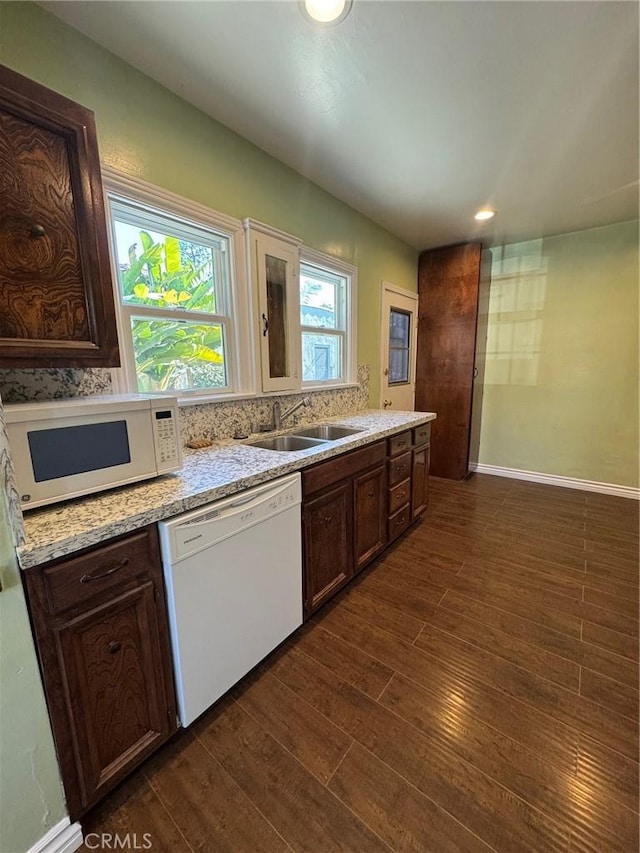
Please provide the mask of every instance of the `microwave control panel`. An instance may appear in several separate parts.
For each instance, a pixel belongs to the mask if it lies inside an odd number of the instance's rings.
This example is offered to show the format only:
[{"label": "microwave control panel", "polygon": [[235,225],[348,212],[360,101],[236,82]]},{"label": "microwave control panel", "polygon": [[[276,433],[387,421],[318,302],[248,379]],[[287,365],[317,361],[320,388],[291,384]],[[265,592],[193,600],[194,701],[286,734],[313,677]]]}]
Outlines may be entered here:
[{"label": "microwave control panel", "polygon": [[153,412],[154,424],[154,433],[157,468],[159,473],[175,470],[180,466],[181,459],[179,438],[174,409],[158,409]]}]

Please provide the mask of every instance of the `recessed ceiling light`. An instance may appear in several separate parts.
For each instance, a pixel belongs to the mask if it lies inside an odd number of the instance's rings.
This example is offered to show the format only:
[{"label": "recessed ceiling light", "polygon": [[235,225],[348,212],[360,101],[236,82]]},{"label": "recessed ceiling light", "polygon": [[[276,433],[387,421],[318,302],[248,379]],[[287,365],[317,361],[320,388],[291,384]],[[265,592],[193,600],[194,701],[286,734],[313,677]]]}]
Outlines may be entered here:
[{"label": "recessed ceiling light", "polygon": [[479,221],[483,221],[488,220],[492,218],[496,215],[496,211],[492,209],[488,208],[479,209],[474,218]]},{"label": "recessed ceiling light", "polygon": [[343,20],[348,14],[351,8],[353,0],[305,0],[300,5],[307,16],[315,22],[326,24],[336,24]]}]

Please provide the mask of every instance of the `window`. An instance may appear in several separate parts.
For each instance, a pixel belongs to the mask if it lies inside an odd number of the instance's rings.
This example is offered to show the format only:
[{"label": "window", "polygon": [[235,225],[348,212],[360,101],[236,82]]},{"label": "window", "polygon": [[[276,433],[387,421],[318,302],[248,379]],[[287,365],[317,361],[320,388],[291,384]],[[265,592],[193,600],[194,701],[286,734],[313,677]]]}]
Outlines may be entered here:
[{"label": "window", "polygon": [[392,308],[389,315],[389,365],[388,384],[405,384],[409,382],[410,353],[410,331],[411,315],[407,312]]},{"label": "window", "polygon": [[[149,393],[177,393],[182,399],[197,398],[240,392],[244,386],[238,348],[242,311],[233,310],[238,301],[234,279],[237,263],[234,229],[217,228],[212,212],[199,208],[199,221],[192,221],[176,212],[180,199],[162,208],[146,205],[137,192],[135,199],[109,194],[113,263],[117,278],[123,364],[127,390]],[[201,220],[205,217],[213,221],[212,226]]]},{"label": "window", "polygon": [[302,342],[302,384],[344,384],[355,381],[355,268],[322,254],[305,249],[301,251],[300,272],[300,319]]}]

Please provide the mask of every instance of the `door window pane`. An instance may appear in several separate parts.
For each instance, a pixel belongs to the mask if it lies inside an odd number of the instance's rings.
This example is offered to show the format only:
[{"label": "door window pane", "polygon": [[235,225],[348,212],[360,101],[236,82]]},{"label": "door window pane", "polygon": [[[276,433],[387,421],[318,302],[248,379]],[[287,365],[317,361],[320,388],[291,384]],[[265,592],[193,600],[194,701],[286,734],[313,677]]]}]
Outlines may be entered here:
[{"label": "door window pane", "polygon": [[388,380],[389,384],[409,383],[410,323],[411,319],[408,313],[392,308],[390,312],[389,327],[389,371]]}]

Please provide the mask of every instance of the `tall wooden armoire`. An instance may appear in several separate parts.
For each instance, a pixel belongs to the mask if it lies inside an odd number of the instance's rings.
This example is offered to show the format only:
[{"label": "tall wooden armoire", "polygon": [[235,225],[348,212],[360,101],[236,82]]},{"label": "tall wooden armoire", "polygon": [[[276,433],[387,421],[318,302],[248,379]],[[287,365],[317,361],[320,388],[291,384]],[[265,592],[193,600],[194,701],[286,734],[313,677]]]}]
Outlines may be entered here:
[{"label": "tall wooden armoire", "polygon": [[[490,266],[489,254],[482,252],[482,243],[466,243],[425,251],[419,258],[419,311],[416,386],[416,410],[437,412],[437,420],[432,424],[430,474],[458,481],[468,475],[471,444],[479,442],[479,419],[481,404]],[[477,460],[477,446],[472,452]]]}]

